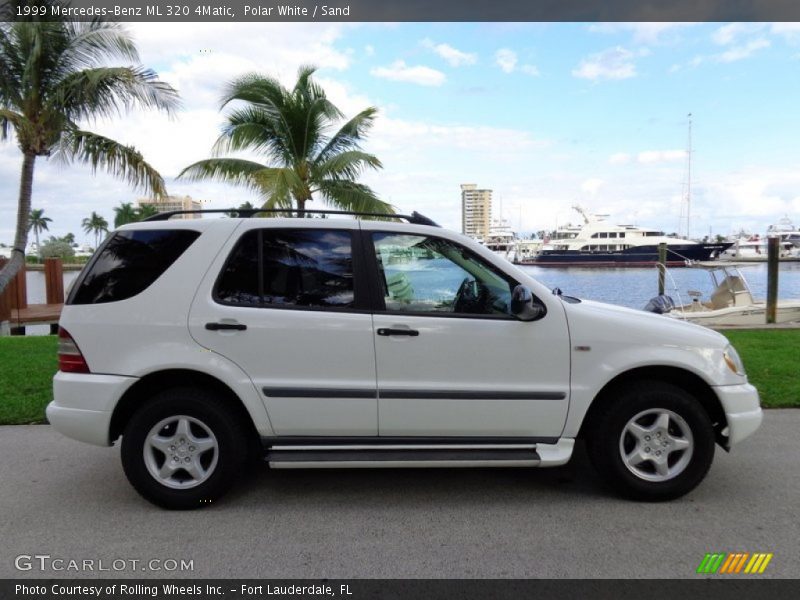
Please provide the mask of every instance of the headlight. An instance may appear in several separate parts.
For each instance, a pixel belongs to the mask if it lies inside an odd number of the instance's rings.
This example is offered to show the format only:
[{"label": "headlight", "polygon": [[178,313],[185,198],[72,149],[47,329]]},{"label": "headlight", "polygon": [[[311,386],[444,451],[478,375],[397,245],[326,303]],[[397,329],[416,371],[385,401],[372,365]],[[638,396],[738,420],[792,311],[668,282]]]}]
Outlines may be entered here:
[{"label": "headlight", "polygon": [[745,369],[740,357],[733,346],[729,345],[724,351],[723,355],[725,362],[729,369],[738,375],[743,376],[745,375]]}]

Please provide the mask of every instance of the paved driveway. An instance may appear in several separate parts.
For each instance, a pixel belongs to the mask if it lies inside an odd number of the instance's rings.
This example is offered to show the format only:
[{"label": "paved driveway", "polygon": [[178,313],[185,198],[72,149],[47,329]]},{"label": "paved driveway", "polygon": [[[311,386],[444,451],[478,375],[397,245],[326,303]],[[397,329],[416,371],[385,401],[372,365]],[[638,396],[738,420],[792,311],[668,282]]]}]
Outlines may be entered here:
[{"label": "paved driveway", "polygon": [[[774,552],[774,557],[764,576],[795,577],[800,571],[800,410],[769,410],[763,428],[729,455],[720,450],[709,475],[699,489],[681,500],[659,504],[637,504],[610,496],[598,482],[581,448],[570,466],[557,469],[278,471],[260,468],[219,504],[204,510],[182,513],[159,510],[141,499],[127,483],[122,472],[117,449],[96,448],[63,438],[48,426],[0,427],[0,577],[92,575],[53,567],[70,568],[69,560],[93,560],[94,569],[123,567],[118,576],[249,577],[259,578],[440,577],[691,577],[706,552]],[[50,555],[44,571],[31,559],[32,569],[23,573],[15,570],[15,556]],[[165,572],[175,565],[169,561],[194,561],[192,572]],[[118,575],[113,571],[93,573],[105,577]],[[141,570],[151,559],[153,570]]]}]

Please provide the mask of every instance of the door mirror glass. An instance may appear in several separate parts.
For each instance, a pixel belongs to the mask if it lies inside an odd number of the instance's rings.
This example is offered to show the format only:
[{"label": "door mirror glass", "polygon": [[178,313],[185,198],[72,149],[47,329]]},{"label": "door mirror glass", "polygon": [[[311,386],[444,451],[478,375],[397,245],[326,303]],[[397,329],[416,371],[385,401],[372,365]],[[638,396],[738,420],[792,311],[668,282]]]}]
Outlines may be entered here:
[{"label": "door mirror glass", "polygon": [[520,321],[532,321],[541,318],[545,313],[545,308],[541,304],[534,302],[533,295],[530,289],[523,285],[517,285],[512,292],[511,305],[511,311]]}]

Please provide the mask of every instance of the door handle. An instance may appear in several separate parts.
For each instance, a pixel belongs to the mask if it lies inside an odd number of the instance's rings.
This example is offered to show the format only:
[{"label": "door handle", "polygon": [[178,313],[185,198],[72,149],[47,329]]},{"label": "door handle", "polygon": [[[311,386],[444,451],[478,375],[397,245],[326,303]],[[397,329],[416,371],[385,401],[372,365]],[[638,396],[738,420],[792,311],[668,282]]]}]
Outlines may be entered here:
[{"label": "door handle", "polygon": [[419,331],[410,329],[390,328],[377,328],[377,334],[381,336],[386,336],[401,335],[414,337],[419,335]]},{"label": "door handle", "polygon": [[238,323],[228,323],[210,322],[205,324],[205,329],[212,331],[225,330],[233,330],[242,331],[247,329],[246,325]]}]

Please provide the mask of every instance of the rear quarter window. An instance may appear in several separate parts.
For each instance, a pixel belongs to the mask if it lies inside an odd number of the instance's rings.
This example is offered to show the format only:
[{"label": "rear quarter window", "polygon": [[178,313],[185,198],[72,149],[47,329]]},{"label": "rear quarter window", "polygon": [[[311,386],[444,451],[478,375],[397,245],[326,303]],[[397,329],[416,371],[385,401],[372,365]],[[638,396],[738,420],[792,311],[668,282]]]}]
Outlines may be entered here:
[{"label": "rear quarter window", "polygon": [[200,232],[182,229],[161,229],[157,230],[144,230],[122,231],[114,233],[98,251],[97,257],[91,261],[70,294],[67,304],[94,304],[114,302],[130,298],[142,292],[155,282],[183,253],[199,236]]}]

